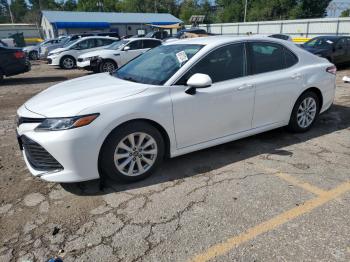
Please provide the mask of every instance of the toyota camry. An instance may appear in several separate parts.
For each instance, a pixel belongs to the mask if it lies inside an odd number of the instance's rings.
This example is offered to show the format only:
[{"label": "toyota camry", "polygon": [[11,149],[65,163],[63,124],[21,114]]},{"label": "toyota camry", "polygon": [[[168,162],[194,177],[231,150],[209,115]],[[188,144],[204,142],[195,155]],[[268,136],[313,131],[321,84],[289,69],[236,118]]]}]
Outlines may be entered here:
[{"label": "toyota camry", "polygon": [[311,128],[320,114],[329,108],[334,100],[336,67],[325,59],[309,53],[290,42],[266,37],[208,37],[173,41],[152,49],[113,72],[87,76],[64,82],[51,87],[32,98],[18,109],[17,124],[18,139],[27,167],[33,175],[47,181],[60,182],[75,182],[96,179],[103,175],[117,180],[134,181],[150,176],[160,164],[164,157],[174,157],[284,126],[295,132],[305,132]]}]

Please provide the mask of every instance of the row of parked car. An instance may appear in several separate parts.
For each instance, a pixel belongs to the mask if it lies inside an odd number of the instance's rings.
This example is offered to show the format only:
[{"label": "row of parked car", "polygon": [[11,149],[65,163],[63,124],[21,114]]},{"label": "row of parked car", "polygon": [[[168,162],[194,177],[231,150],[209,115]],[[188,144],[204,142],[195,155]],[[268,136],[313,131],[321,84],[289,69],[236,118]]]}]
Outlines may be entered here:
[{"label": "row of parked car", "polygon": [[[144,36],[131,36],[130,38],[122,39],[112,33],[105,33],[64,36],[54,39],[47,40],[35,46],[26,47],[22,50],[17,48],[10,48],[6,47],[0,41],[0,79],[4,78],[3,77],[25,72],[30,70],[30,64],[27,58],[32,59],[46,59],[49,65],[61,67],[63,69],[72,69],[77,67],[83,69],[92,71],[96,73],[103,72],[110,72],[114,71],[136,57],[152,48],[159,46],[164,42],[174,41],[183,38],[188,38],[211,35],[202,29],[186,29],[178,32],[174,37],[170,37],[166,34],[160,34],[160,32],[152,32]],[[318,56],[326,58],[334,64],[341,64],[350,62],[350,36],[321,36],[312,39],[299,46]],[[288,41],[293,41],[290,36],[280,34],[268,35],[269,37],[282,39]]]}]

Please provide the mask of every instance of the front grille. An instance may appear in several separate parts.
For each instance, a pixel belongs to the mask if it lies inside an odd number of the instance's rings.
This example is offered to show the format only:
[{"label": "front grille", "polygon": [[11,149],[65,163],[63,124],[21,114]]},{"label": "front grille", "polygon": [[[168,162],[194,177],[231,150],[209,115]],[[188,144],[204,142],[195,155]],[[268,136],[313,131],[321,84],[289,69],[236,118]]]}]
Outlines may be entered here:
[{"label": "front grille", "polygon": [[22,117],[18,117],[17,120],[17,126],[20,126],[21,124],[28,123],[40,123],[44,121],[44,118],[32,118]]},{"label": "front grille", "polygon": [[84,61],[83,58],[78,58],[78,62],[83,62]]},{"label": "front grille", "polygon": [[28,161],[33,168],[40,171],[45,171],[62,170],[63,168],[61,164],[49,153],[41,146],[37,143],[34,141],[23,135],[20,138],[27,157]]}]

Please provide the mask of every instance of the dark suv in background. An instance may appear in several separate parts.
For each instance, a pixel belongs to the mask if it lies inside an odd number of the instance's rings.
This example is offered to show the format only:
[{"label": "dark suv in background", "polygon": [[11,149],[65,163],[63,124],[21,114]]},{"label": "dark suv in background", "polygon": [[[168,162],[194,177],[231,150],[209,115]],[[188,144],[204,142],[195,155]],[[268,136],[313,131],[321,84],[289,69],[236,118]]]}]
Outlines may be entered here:
[{"label": "dark suv in background", "polygon": [[12,48],[8,47],[0,46],[0,82],[4,77],[5,76],[10,76],[20,74],[29,71],[31,68],[30,62],[29,62],[25,53],[22,49],[18,48]]},{"label": "dark suv in background", "polygon": [[326,58],[331,62],[337,65],[348,63],[350,63],[350,36],[319,36],[321,37],[316,37],[301,45],[301,47],[310,52],[318,56]]}]

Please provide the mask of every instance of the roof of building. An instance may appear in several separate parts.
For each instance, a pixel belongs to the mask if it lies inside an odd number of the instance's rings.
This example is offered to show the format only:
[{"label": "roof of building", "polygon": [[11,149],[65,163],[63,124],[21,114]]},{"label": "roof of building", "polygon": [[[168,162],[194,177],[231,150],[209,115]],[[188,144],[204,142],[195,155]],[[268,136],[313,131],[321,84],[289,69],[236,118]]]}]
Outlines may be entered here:
[{"label": "roof of building", "polygon": [[98,22],[109,23],[132,24],[167,24],[182,23],[182,21],[170,14],[166,13],[127,13],[105,12],[82,12],[60,11],[42,11],[42,15],[51,23],[69,22],[70,23],[85,23]]}]

